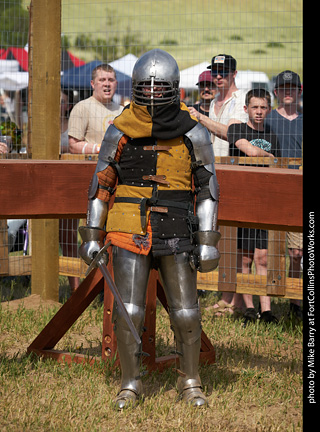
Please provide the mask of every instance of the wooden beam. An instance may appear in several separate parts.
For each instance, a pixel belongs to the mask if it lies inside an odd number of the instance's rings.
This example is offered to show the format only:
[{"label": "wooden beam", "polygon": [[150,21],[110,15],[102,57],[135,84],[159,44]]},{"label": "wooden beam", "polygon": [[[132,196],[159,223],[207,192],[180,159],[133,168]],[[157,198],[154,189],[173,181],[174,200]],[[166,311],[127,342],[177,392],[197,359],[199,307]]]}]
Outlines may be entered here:
[{"label": "wooden beam", "polygon": [[[266,296],[270,295],[268,285],[267,276],[237,273],[236,278],[237,282],[235,292],[239,294],[248,294],[262,296]],[[219,287],[218,282],[219,278],[218,271],[214,271],[207,273],[197,273],[197,288],[200,290],[219,291]],[[303,300],[303,279],[286,277],[285,295],[281,295],[281,298]]]},{"label": "wooden beam", "polygon": [[[28,151],[32,150],[32,159],[42,159],[59,160],[60,122],[60,109],[61,77],[60,73],[61,55],[61,0],[54,1],[48,0],[32,0],[30,8],[32,27],[32,33],[30,51],[29,73],[31,77],[29,94],[31,100],[28,106],[30,121],[30,141]],[[43,298],[58,300],[59,272],[58,252],[59,244],[59,228],[58,221],[50,219],[33,220],[31,235],[33,260],[32,261],[32,269],[31,290],[33,294],[39,294]],[[24,187],[22,181],[19,188]]]},{"label": "wooden beam", "polygon": [[[0,160],[1,218],[57,218],[84,218],[86,213],[88,187],[96,166],[96,162],[86,161],[47,161],[25,160]],[[219,225],[256,227],[268,229],[302,232],[303,219],[302,215],[303,211],[302,196],[303,175],[301,170],[221,165],[216,164],[216,169],[220,190]]]},{"label": "wooden beam", "polygon": [[29,73],[32,77],[31,98],[29,107],[31,120],[30,146],[32,150],[32,159],[42,159],[59,160],[60,123],[61,73],[60,75],[61,61],[61,0],[32,0],[30,9],[32,24],[32,45],[29,54],[30,58],[29,69]]}]

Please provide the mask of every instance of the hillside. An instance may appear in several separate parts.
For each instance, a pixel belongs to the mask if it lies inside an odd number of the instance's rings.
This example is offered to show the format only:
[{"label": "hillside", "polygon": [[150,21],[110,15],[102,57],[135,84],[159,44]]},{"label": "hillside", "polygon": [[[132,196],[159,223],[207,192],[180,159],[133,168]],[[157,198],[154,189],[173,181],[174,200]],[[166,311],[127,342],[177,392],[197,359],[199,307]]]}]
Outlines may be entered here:
[{"label": "hillside", "polygon": [[[139,56],[139,49],[142,45],[146,49],[160,47],[168,51],[177,59],[180,69],[205,61],[209,62],[213,55],[221,53],[232,54],[238,61],[238,69],[263,70],[270,76],[288,68],[302,74],[302,16],[303,4],[302,0],[281,0],[274,2],[263,0],[200,0],[196,2],[189,0],[134,0],[106,0],[62,0],[62,33],[70,38],[74,46],[75,37],[81,33],[106,40],[117,38],[116,45],[119,57],[123,52],[123,40],[127,39],[129,48],[132,53]],[[95,58],[94,51],[76,49],[72,47],[73,52],[87,61]],[[115,58],[108,58],[107,61],[111,61]]]}]

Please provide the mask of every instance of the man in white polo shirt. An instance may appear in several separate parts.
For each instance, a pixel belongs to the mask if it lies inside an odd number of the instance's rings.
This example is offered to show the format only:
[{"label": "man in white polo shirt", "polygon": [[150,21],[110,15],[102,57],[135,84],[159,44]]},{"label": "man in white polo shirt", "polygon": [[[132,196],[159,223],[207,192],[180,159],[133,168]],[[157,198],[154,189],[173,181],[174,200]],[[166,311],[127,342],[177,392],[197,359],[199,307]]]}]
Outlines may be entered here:
[{"label": "man in white polo shirt", "polygon": [[93,154],[99,152],[100,146],[106,131],[115,118],[122,112],[123,107],[112,101],[114,95],[117,87],[116,71],[110,65],[106,64],[100,64],[92,72],[91,86],[93,90],[92,96],[76,104],[72,110],[70,115],[68,128],[69,142],[69,149],[71,153],[78,154]]},{"label": "man in white polo shirt", "polygon": [[191,108],[189,109],[191,114],[197,117],[199,122],[206,127],[211,133],[211,137],[213,145],[215,156],[229,156],[229,144],[227,140],[227,131],[229,126],[233,123],[248,122],[248,114],[244,111],[245,101],[245,91],[237,89],[235,82],[237,62],[231,55],[220,54],[213,57],[210,65],[207,69],[211,69],[211,74],[213,78],[213,82],[216,87],[217,92],[215,97],[210,106],[209,117],[197,112]]}]

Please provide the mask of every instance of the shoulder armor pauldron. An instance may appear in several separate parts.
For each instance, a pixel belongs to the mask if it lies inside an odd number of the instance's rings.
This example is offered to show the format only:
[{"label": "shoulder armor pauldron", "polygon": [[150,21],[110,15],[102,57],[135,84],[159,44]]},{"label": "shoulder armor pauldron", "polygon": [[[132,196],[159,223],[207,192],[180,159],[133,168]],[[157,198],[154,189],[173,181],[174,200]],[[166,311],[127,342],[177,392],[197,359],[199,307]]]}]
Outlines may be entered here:
[{"label": "shoulder armor pauldron", "polygon": [[98,159],[99,161],[110,162],[110,160],[113,160],[118,146],[119,141],[124,134],[124,133],[119,130],[112,124],[108,128],[104,136],[99,153]]},{"label": "shoulder armor pauldron", "polygon": [[210,135],[207,129],[199,123],[184,135],[191,141],[193,147],[195,159],[195,163],[198,165],[208,165],[214,163],[214,154],[213,149],[210,138]]},{"label": "shoulder armor pauldron", "polygon": [[208,130],[203,126],[199,123],[184,135],[187,137],[192,144],[195,158],[194,165],[197,166],[202,166],[208,171],[212,174],[209,183],[209,189],[212,197],[217,201],[219,200],[219,186],[217,180],[214,164],[215,160],[213,148]]}]

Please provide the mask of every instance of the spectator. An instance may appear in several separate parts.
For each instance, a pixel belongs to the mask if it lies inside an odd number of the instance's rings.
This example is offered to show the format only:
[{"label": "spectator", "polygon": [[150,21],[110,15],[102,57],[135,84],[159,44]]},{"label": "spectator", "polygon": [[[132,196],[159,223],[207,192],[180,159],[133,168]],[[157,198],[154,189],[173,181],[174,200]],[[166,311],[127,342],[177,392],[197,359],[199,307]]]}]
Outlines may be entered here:
[{"label": "spectator", "polygon": [[[112,99],[115,93],[117,87],[116,72],[109,64],[101,64],[92,71],[92,77],[91,84],[93,91],[92,96],[76,104],[70,114],[68,125],[69,147],[70,153],[77,154],[91,154],[98,153],[105,133],[109,125],[112,124],[114,118],[121,113],[123,107],[113,102]],[[68,220],[60,220],[60,242],[64,256],[77,256],[78,247],[77,242],[78,220],[74,219]],[[79,278],[69,277],[69,281],[72,293],[79,286]]]},{"label": "spectator", "polygon": [[[78,219],[59,219],[59,240],[63,256],[76,258],[78,255],[78,248],[77,239],[78,223]],[[61,111],[60,116],[61,132],[60,149],[61,153],[65,153],[69,152],[68,135],[68,121],[73,105],[73,92],[62,89],[61,92]],[[80,277],[68,276],[69,283],[71,290],[71,294],[77,289],[80,283]]]},{"label": "spectator", "polygon": [[200,101],[192,106],[200,113],[204,115],[209,116],[210,105],[215,96],[216,92],[216,88],[213,81],[213,78],[210,71],[203,71],[199,76],[198,81],[196,85],[198,86],[199,90]]},{"label": "spectator", "polygon": [[[266,90],[257,88],[247,92],[244,110],[248,113],[249,119],[247,123],[233,124],[228,128],[228,139],[230,146],[230,154],[236,156],[269,157],[279,157],[280,153],[279,146],[276,135],[271,132],[267,132],[264,127],[264,122],[267,115],[271,109],[271,96]],[[250,274],[253,261],[256,269],[256,274],[267,276],[267,257],[268,231],[261,229],[238,228],[238,273]],[[271,311],[271,299],[267,296],[260,296],[261,317],[259,318],[264,322],[277,322]],[[245,323],[249,321],[255,321],[257,317],[253,302],[253,296],[248,294],[243,294],[243,299],[246,306],[246,310],[244,316]]]},{"label": "spectator", "polygon": [[8,152],[8,147],[6,143],[2,142],[1,141],[1,137],[0,140],[0,154],[7,154]]},{"label": "spectator", "polygon": [[[303,126],[303,115],[298,109],[300,97],[302,93],[302,87],[300,77],[296,72],[286,70],[277,75],[276,79],[274,92],[278,100],[278,107],[267,116],[266,123],[273,131],[277,135],[280,145],[281,156],[291,158],[302,158]],[[300,278],[301,266],[301,261],[303,254],[303,238],[302,233],[287,232],[288,252],[290,260],[289,277],[296,278]],[[303,318],[300,300],[290,300],[290,312],[301,320]],[[298,168],[297,166],[289,165],[289,168]]]},{"label": "spectator", "polygon": [[[199,113],[194,107],[189,108],[191,115],[197,117],[198,121],[210,131],[215,156],[229,156],[229,144],[227,140],[227,134],[228,128],[232,123],[248,122],[248,116],[244,109],[246,92],[242,90],[238,90],[235,83],[235,79],[237,72],[237,61],[230,55],[220,54],[212,58],[211,64],[208,68],[211,72],[217,93],[210,106],[209,117]],[[221,311],[233,313],[235,308],[241,309],[242,305],[242,295],[226,292],[222,292],[221,300],[212,307],[220,314]]]},{"label": "spectator", "polygon": [[13,121],[14,123],[14,102],[10,97],[8,93],[2,89],[0,89],[0,123],[6,121]]},{"label": "spectator", "polygon": [[276,77],[274,93],[278,101],[278,105],[276,109],[273,109],[267,117],[266,122],[277,136],[279,141],[281,153],[281,157],[296,158],[302,158],[303,124],[303,114],[298,111],[299,100],[302,93],[302,88],[299,75],[291,71],[287,70],[282,72]]},{"label": "spectator", "polygon": [[70,113],[72,109],[73,105],[73,92],[63,89],[61,90],[60,109],[61,109],[60,116],[61,139],[60,146],[60,153],[68,153],[69,151],[68,125],[69,121]]},{"label": "spectator", "polygon": [[105,133],[110,124],[112,124],[114,118],[122,112],[123,107],[113,102],[112,99],[115,93],[117,87],[116,72],[109,64],[101,64],[92,71],[92,77],[91,84],[93,91],[92,96],[76,104],[72,111],[69,121],[69,148],[71,153],[78,154],[91,154],[98,153]]},{"label": "spectator", "polygon": [[23,250],[23,246],[24,246],[21,242],[20,234],[19,236],[20,231],[28,229],[27,228],[27,219],[8,219],[7,221],[8,237],[8,251],[9,253],[16,250]]},{"label": "spectator", "polygon": [[227,136],[228,126],[233,123],[247,122],[248,117],[243,108],[245,104],[245,91],[237,89],[235,82],[237,62],[231,55],[220,54],[212,58],[211,64],[208,68],[211,72],[217,93],[214,99],[211,103],[209,117],[201,114],[192,107],[189,108],[191,115],[196,116],[199,122],[206,127],[211,133],[211,137],[213,145],[215,156],[229,156],[229,144],[227,140]]}]

